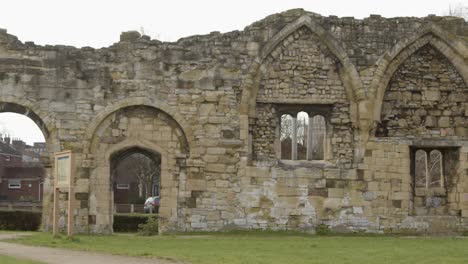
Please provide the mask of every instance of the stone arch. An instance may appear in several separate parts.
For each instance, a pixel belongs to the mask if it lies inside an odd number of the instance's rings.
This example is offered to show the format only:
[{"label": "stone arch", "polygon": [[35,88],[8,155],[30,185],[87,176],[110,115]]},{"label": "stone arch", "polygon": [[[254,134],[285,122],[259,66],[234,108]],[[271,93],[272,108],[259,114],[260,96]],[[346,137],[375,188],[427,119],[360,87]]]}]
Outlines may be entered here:
[{"label": "stone arch", "polygon": [[146,106],[161,110],[167,114],[175,120],[180,127],[182,131],[187,142],[188,148],[190,151],[193,140],[192,139],[192,131],[191,127],[185,119],[179,114],[173,110],[170,106],[163,102],[157,99],[151,100],[149,98],[141,97],[135,98],[127,98],[113,103],[109,105],[99,112],[99,113],[90,124],[88,128],[85,133],[85,148],[84,146],[85,153],[90,153],[90,149],[93,136],[94,136],[96,131],[99,126],[108,116],[117,111],[124,108],[132,106]]},{"label": "stone arch", "polygon": [[14,97],[8,96],[2,96],[0,99],[0,112],[12,112],[24,115],[28,117],[35,122],[42,132],[45,138],[48,139],[52,131],[54,131],[55,127],[53,122],[53,118],[46,113],[40,110],[36,105],[29,101],[24,99],[19,99]]},{"label": "stone arch", "polygon": [[0,96],[0,112],[11,112],[24,115],[30,118],[39,128],[43,134],[46,142],[46,147],[48,155],[43,160],[41,157],[41,161],[44,167],[45,179],[43,186],[43,198],[42,203],[43,207],[42,212],[42,228],[49,231],[52,226],[52,208],[53,186],[53,167],[53,153],[56,152],[61,151],[60,141],[56,132],[55,119],[49,114],[43,111],[34,103],[26,99],[9,96]]},{"label": "stone arch", "polygon": [[105,152],[104,158],[101,162],[105,164],[109,163],[112,156],[117,153],[133,148],[138,148],[146,150],[150,152],[158,152],[161,156],[161,163],[167,164],[167,158],[168,154],[165,149],[160,146],[156,143],[152,142],[152,141],[141,138],[128,138],[118,143],[113,145],[108,149]]},{"label": "stone arch", "polygon": [[398,69],[408,58],[425,45],[430,45],[446,57],[462,77],[468,86],[468,46],[451,34],[444,31],[435,25],[431,24],[421,29],[418,33],[411,37],[404,39],[399,42],[391,49],[379,58],[376,63],[377,67],[374,74],[375,77],[371,83],[370,92],[370,97],[374,103],[374,121],[380,122],[382,106],[385,91],[391,78]]},{"label": "stone arch", "polygon": [[[261,70],[266,59],[270,56],[274,56],[273,52],[276,47],[284,41],[287,37],[301,28],[305,27],[318,36],[326,46],[332,54],[336,56],[342,67],[339,67],[339,73],[346,91],[348,98],[351,102],[364,99],[364,93],[359,75],[355,67],[351,62],[346,52],[335,38],[322,27],[311,19],[308,15],[303,15],[295,21],[287,25],[270,40],[265,45],[253,62],[246,78],[243,83],[242,94],[240,106],[240,114],[252,116],[255,112],[255,103],[259,87],[259,83],[261,78]],[[353,105],[352,116],[354,121],[357,120],[355,103],[350,103]]]},{"label": "stone arch", "polygon": [[185,173],[185,163],[189,150],[184,132],[179,123],[167,113],[155,107],[144,104],[129,104],[128,106],[124,105],[105,116],[100,122],[96,122],[97,126],[91,128],[94,133],[91,137],[86,150],[88,155],[82,164],[89,167],[89,213],[94,220],[90,227],[93,232],[112,232],[113,214],[113,205],[111,173],[111,155],[132,148],[139,148],[157,154],[161,157],[161,190],[160,227],[161,233],[177,224],[177,205],[178,189],[181,184],[178,176]]},{"label": "stone arch", "polygon": [[[144,150],[151,153],[156,153],[160,155],[161,161],[161,184],[162,188],[166,189],[171,186],[170,174],[168,161],[169,155],[165,149],[152,141],[139,138],[127,138],[127,139],[111,146],[110,148],[106,150],[104,156],[105,158],[100,160],[97,165],[110,179],[111,171],[111,162],[112,156],[128,149],[137,148]],[[176,193],[166,192],[168,195],[161,196],[161,208],[159,216],[164,222],[172,218],[177,218],[171,214],[174,208],[170,208],[170,204],[174,204],[172,200],[177,199]],[[109,191],[110,197],[108,206],[109,210],[113,210],[113,202],[112,191]],[[113,220],[113,211],[108,212],[110,226],[112,226]],[[159,225],[160,230],[164,231],[164,225]],[[164,208],[169,208],[168,210]]]},{"label": "stone arch", "polygon": [[295,21],[287,25],[273,37],[268,42],[259,53],[251,65],[248,73],[242,84],[242,93],[239,111],[240,113],[240,139],[244,141],[244,153],[251,153],[251,135],[249,135],[249,117],[255,116],[256,108],[256,101],[261,80],[262,72],[265,68],[265,63],[268,57],[274,55],[275,48],[282,43],[289,36],[303,27],[307,28],[314,34],[319,37],[328,50],[336,57],[340,65],[338,68],[338,73],[345,89],[347,97],[350,103],[350,118],[353,125],[359,128],[358,119],[357,101],[365,100],[365,94],[362,83],[356,68],[352,63],[347,54],[336,39],[320,25],[313,21],[311,17],[304,15],[299,18]]}]

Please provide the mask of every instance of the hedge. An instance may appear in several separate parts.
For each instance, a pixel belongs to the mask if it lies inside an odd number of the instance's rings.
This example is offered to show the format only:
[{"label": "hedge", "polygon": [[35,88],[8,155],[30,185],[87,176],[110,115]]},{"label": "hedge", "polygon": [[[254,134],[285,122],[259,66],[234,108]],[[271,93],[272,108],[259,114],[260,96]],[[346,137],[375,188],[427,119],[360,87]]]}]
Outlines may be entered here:
[{"label": "hedge", "polygon": [[116,232],[137,232],[138,230],[138,225],[147,223],[149,217],[153,217],[157,218],[158,217],[153,214],[114,214],[113,231]]},{"label": "hedge", "polygon": [[41,225],[41,221],[42,213],[40,212],[16,211],[0,211],[0,230],[12,230],[33,231],[37,231]]}]

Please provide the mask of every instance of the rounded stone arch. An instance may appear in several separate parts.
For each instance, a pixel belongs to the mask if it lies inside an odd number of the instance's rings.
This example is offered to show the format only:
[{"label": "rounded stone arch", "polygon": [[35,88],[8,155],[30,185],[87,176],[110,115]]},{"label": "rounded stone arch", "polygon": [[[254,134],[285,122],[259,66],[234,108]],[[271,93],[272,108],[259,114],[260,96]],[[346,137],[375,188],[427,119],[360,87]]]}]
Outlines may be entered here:
[{"label": "rounded stone arch", "polygon": [[118,111],[127,107],[136,106],[145,106],[154,108],[166,113],[168,115],[178,124],[183,134],[187,144],[189,151],[191,147],[193,141],[192,138],[193,136],[191,127],[185,119],[179,114],[174,111],[170,106],[163,102],[159,100],[151,100],[147,98],[140,97],[136,98],[127,98],[113,103],[109,105],[99,112],[94,119],[90,124],[86,130],[84,139],[85,141],[84,151],[88,154],[91,152],[91,143],[96,131],[101,123],[110,115]]},{"label": "rounded stone arch", "polygon": [[15,97],[7,96],[2,96],[0,99],[0,112],[11,112],[24,115],[28,117],[35,122],[42,132],[45,138],[48,139],[52,131],[55,131],[55,126],[52,117],[46,113],[40,110],[35,104],[30,101],[23,99],[19,99]]},{"label": "rounded stone arch", "polygon": [[53,153],[61,150],[60,142],[55,124],[55,118],[53,117],[53,113],[48,113],[40,110],[37,104],[26,99],[9,96],[0,96],[0,112],[11,112],[24,115],[28,117],[38,126],[45,138],[46,148],[47,155],[45,159],[40,158],[45,170],[45,181],[43,186],[42,213],[42,223],[41,225],[44,230],[49,230],[52,226],[52,212],[53,182],[52,178],[53,172]]},{"label": "rounded stone arch", "polygon": [[259,87],[259,83],[261,78],[261,71],[265,61],[274,51],[276,47],[280,44],[289,36],[298,30],[303,27],[307,27],[310,31],[318,36],[328,49],[339,61],[342,67],[338,67],[340,78],[341,78],[347,94],[352,106],[351,114],[353,121],[357,121],[355,101],[364,99],[364,94],[362,83],[356,68],[352,63],[343,47],[339,43],[333,36],[317,23],[312,20],[310,16],[304,15],[299,18],[295,21],[287,25],[268,41],[253,62],[250,68],[246,78],[243,83],[240,107],[240,114],[251,116],[255,114],[255,103]]},{"label": "rounded stone arch", "polygon": [[[178,190],[181,180],[177,175],[185,173],[185,165],[190,149],[182,127],[171,115],[152,105],[139,103],[135,105],[135,100],[132,101],[110,107],[114,111],[105,111],[89,130],[94,133],[89,138],[88,146],[84,150],[86,156],[83,160],[83,166],[89,167],[89,214],[95,219],[90,226],[92,232],[112,232],[113,215],[112,162],[112,156],[132,149],[144,150],[150,153],[157,154],[161,159],[161,190],[160,227],[161,233],[177,225]],[[126,134],[112,135],[114,121],[125,126]],[[114,119],[114,112],[117,117],[128,118],[129,122],[120,123],[120,118]],[[148,124],[152,124],[147,130],[144,126]],[[146,118],[150,121],[141,121]],[[133,119],[135,123],[131,124]]]},{"label": "rounded stone arch", "polygon": [[373,119],[377,122],[380,122],[383,99],[389,82],[394,74],[407,59],[425,45],[430,45],[446,57],[449,62],[454,66],[465,82],[468,86],[468,46],[462,41],[452,34],[444,31],[434,24],[432,24],[423,28],[416,34],[409,38],[406,38],[400,41],[391,49],[380,57],[376,63],[377,67],[374,74],[374,78],[370,87],[370,95],[371,101],[375,103],[373,107],[374,111]]},{"label": "rounded stone arch", "polygon": [[35,103],[25,99],[8,96],[2,96],[0,99],[0,112],[11,112],[24,115],[30,118],[39,128],[43,134],[46,141],[46,146],[49,153],[49,157],[52,158],[51,153],[61,151],[60,141],[56,132],[55,119],[53,113],[48,113],[41,110]]}]

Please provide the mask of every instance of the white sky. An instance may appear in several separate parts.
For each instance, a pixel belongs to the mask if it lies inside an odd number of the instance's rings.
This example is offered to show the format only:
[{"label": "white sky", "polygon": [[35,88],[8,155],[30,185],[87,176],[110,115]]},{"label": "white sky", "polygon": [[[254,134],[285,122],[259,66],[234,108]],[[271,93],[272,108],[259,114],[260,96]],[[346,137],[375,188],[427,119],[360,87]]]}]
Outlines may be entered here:
[{"label": "white sky", "polygon": [[23,115],[18,114],[14,113],[0,113],[0,132],[3,136],[8,135],[12,138],[19,138],[26,142],[27,144],[31,145],[35,142],[44,142],[45,140],[43,135],[41,131],[37,125],[29,118]]},{"label": "white sky", "polygon": [[[412,16],[421,17],[431,14],[444,15],[450,7],[460,5],[468,6],[468,0],[232,0],[228,1],[216,0],[125,0],[1,0],[0,26],[23,41],[34,41],[37,45],[53,44],[71,45],[79,47],[88,46],[97,48],[109,46],[119,40],[120,33],[123,31],[144,29],[145,34],[163,41],[175,41],[179,38],[197,34],[207,34],[212,31],[228,32],[234,30],[241,30],[248,25],[269,15],[294,8],[302,8],[322,15],[353,16],[357,18],[367,17],[371,14],[379,14],[385,17]],[[4,113],[0,115],[0,133],[6,132],[15,137],[19,137],[28,142],[43,140],[42,134],[32,121],[26,122],[18,116]]]},{"label": "white sky", "polygon": [[33,41],[39,44],[60,44],[78,46],[91,46],[97,48],[111,45],[119,40],[119,36],[122,31],[135,30],[140,31],[142,27],[145,33],[151,37],[166,41],[174,41],[181,37],[197,34],[206,34],[212,31],[219,31],[224,32],[242,29],[246,26],[269,15],[294,8],[300,8],[324,15],[351,16],[358,18],[367,17],[371,14],[380,14],[385,17],[408,16],[414,16],[421,17],[430,14],[443,14],[452,5],[461,4],[468,5],[468,0],[232,0],[228,1],[214,0],[108,0],[1,0],[0,28],[6,28],[10,34],[17,35],[21,41]]}]

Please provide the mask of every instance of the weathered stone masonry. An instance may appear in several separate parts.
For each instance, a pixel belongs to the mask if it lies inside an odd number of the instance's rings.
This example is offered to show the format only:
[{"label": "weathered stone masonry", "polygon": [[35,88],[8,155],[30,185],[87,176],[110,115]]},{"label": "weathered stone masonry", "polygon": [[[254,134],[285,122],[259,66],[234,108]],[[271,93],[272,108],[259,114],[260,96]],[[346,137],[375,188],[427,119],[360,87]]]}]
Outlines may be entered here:
[{"label": "weathered stone masonry", "polygon": [[[291,10],[270,16],[239,31],[188,37],[171,43],[164,43],[133,32],[123,33],[119,42],[107,48],[98,49],[61,46],[38,46],[31,42],[22,43],[4,30],[0,31],[0,110],[26,114],[39,125],[46,137],[49,153],[72,148],[77,155],[77,164],[75,226],[81,232],[112,233],[112,194],[110,170],[111,157],[128,149],[139,148],[161,155],[161,193],[160,232],[175,231],[246,229],[297,229],[309,231],[326,227],[338,232],[360,231],[382,233],[441,233],[467,231],[468,225],[468,23],[459,18],[430,16],[425,18],[385,18],[374,16],[360,20],[352,18],[325,17],[302,10]],[[320,111],[326,119],[325,160],[281,160],[279,139],[280,113],[286,109]],[[417,150],[441,152],[443,157],[439,171],[443,180],[437,188],[415,186],[415,170],[426,167],[414,164]],[[45,187],[43,226],[47,231],[51,223],[51,185],[53,181],[49,159],[45,159],[48,175]]]}]

